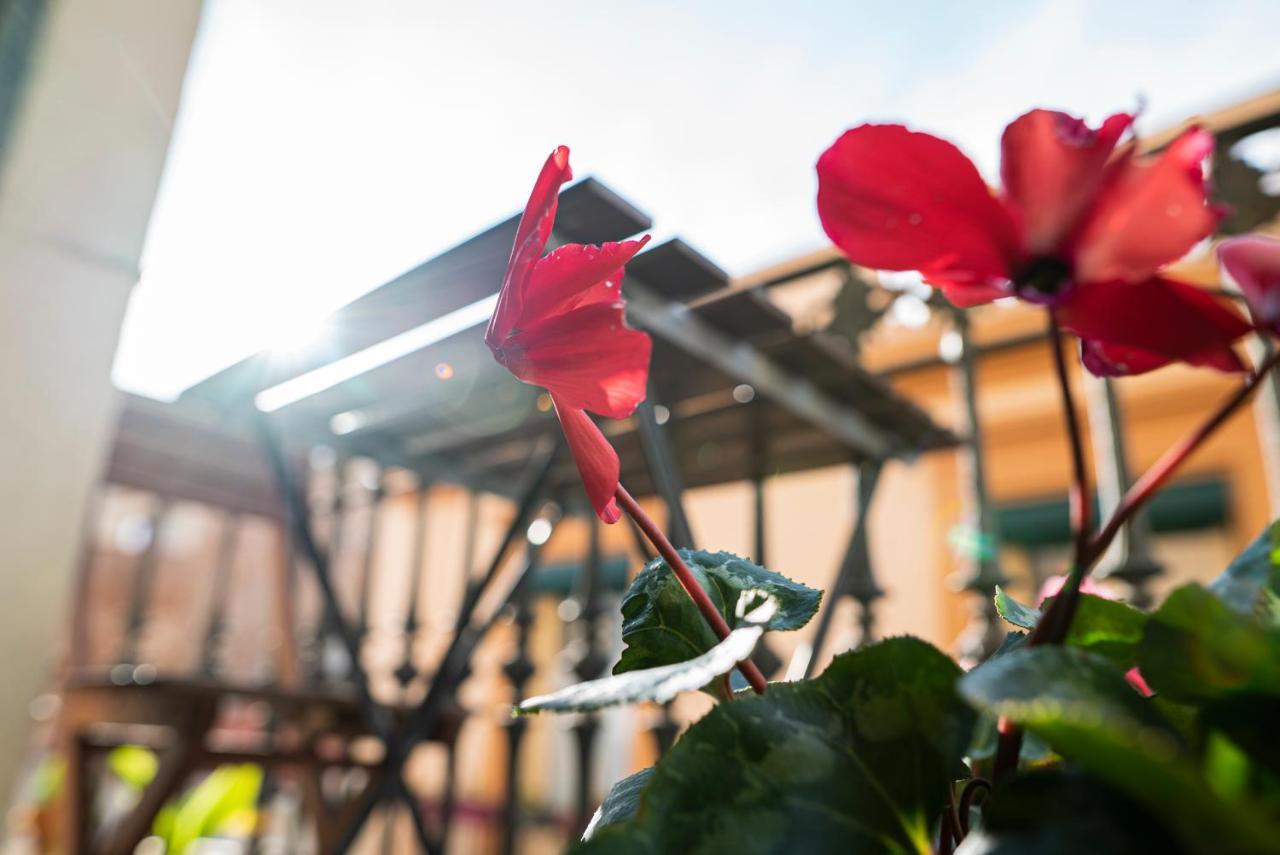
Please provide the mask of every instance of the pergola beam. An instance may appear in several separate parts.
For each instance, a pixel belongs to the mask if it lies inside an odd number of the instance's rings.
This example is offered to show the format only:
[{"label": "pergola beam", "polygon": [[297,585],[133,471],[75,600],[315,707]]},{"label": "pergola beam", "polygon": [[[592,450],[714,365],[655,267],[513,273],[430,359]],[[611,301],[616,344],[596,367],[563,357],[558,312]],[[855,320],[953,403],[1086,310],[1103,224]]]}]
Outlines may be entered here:
[{"label": "pergola beam", "polygon": [[640,283],[632,282],[627,287],[628,315],[634,323],[688,354],[701,359],[739,382],[751,385],[757,392],[798,417],[823,430],[863,456],[878,459],[890,458],[900,451],[893,439],[859,412],[834,401],[808,380],[783,370],[751,344],[733,339],[697,316],[689,307],[656,298]]}]

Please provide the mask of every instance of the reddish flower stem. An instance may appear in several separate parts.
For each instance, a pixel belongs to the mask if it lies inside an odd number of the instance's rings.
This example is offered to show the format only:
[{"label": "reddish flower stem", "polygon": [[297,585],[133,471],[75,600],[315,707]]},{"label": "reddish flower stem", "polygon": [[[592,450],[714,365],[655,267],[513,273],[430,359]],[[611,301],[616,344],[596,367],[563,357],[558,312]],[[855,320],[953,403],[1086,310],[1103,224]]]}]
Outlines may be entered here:
[{"label": "reddish flower stem", "polygon": [[[1028,638],[1028,646],[1054,642],[1049,639],[1056,638],[1060,641],[1074,612],[1084,574],[1084,560],[1090,546],[1090,493],[1082,430],[1070,382],[1061,334],[1054,314],[1051,309],[1048,313],[1048,339],[1062,400],[1063,414],[1069,442],[1072,470],[1072,480],[1069,490],[1070,517],[1073,535],[1073,557],[1070,571],[1061,591]],[[998,786],[1017,771],[1023,737],[1022,729],[1002,716],[997,723],[997,748],[993,766],[993,780]],[[1060,624],[1064,627],[1059,635],[1056,627]]]},{"label": "reddish flower stem", "polygon": [[985,796],[989,794],[991,789],[991,782],[981,777],[974,777],[969,779],[962,789],[958,804],[958,814],[962,835],[967,836],[970,832],[970,814],[976,798],[980,792]]},{"label": "reddish flower stem", "polygon": [[957,811],[954,784],[949,783],[947,789],[947,797],[940,825],[939,855],[952,855],[957,845],[962,841],[964,836],[961,830]]},{"label": "reddish flower stem", "polygon": [[[1090,539],[1086,537],[1083,548],[1077,531],[1075,559],[1062,590],[1049,606],[1028,641],[1028,645],[1059,644],[1065,639],[1080,599],[1079,588],[1094,565],[1104,553],[1129,519],[1148,502],[1182,464],[1233,414],[1248,400],[1266,375],[1280,363],[1280,350],[1276,350],[1200,425],[1162,455],[1126,492],[1113,514],[1098,534]],[[994,767],[994,776],[997,784],[1015,771],[1022,741],[1022,730],[1003,719],[998,724],[998,744]],[[1060,383],[1065,379],[1060,348],[1055,347]],[[1072,416],[1073,405],[1066,404],[1071,432],[1078,438],[1079,434]],[[1063,382],[1064,402],[1070,401],[1069,389]],[[1073,458],[1077,457],[1073,440]]]},{"label": "reddish flower stem", "polygon": [[1011,722],[1007,717],[1002,716],[997,719],[997,747],[992,769],[992,780],[997,784],[1003,783],[1016,772],[1023,739],[1023,732],[1019,727]]},{"label": "reddish flower stem", "polygon": [[1124,525],[1152,496],[1184,461],[1208,439],[1224,421],[1249,399],[1262,379],[1280,362],[1280,349],[1270,355],[1248,379],[1202,424],[1165,453],[1125,494],[1111,518],[1099,533],[1093,538],[1085,555],[1086,566],[1090,566],[1102,556]]},{"label": "reddish flower stem", "polygon": [[[1268,357],[1248,379],[1243,383],[1200,425],[1164,453],[1127,491],[1109,520],[1098,534],[1090,540],[1063,588],[1063,593],[1071,588],[1075,595],[1069,600],[1061,595],[1050,605],[1032,637],[1032,643],[1060,643],[1066,635],[1079,600],[1079,587],[1094,565],[1102,556],[1128,520],[1147,503],[1181,465],[1233,414],[1249,399],[1261,381],[1280,361],[1280,349]],[[1041,627],[1047,627],[1041,639],[1035,639]],[[1050,622],[1056,610],[1058,615]]]},{"label": "reddish flower stem", "polygon": [[1065,636],[1065,625],[1059,634],[1058,623],[1069,623],[1079,597],[1079,589],[1087,569],[1087,558],[1090,548],[1090,490],[1085,457],[1083,436],[1063,350],[1063,344],[1054,313],[1049,311],[1049,336],[1056,376],[1061,394],[1064,420],[1069,440],[1072,469],[1072,480],[1069,490],[1070,517],[1073,536],[1073,555],[1068,577],[1054,603],[1042,618],[1028,640],[1030,646],[1046,643],[1051,638]]},{"label": "reddish flower stem", "polygon": [[[719,639],[723,640],[730,634],[730,628],[718,609],[681,558],[667,537],[619,482],[615,495],[620,506],[635,522],[673,571],[681,584]],[[764,676],[749,658],[738,663],[738,669],[747,680],[756,694],[765,694],[767,682]]]}]

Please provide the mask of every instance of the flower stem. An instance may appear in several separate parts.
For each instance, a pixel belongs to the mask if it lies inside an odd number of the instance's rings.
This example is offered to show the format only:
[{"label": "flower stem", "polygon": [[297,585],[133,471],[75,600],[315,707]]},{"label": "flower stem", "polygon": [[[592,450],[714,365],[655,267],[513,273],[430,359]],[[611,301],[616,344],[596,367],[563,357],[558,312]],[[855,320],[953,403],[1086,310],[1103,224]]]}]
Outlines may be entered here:
[{"label": "flower stem", "polygon": [[[630,516],[673,571],[684,589],[719,639],[723,640],[730,634],[730,628],[720,612],[662,531],[644,511],[620,482],[615,496],[622,509]],[[764,694],[768,682],[750,658],[738,663],[738,669],[747,680],[756,694]]]},{"label": "flower stem", "polygon": [[[1128,520],[1147,503],[1181,465],[1233,414],[1247,401],[1263,379],[1280,361],[1280,350],[1269,356],[1207,419],[1166,452],[1130,487],[1101,531],[1090,540],[1072,570],[1063,590],[1074,589],[1074,596],[1069,600],[1061,595],[1051,603],[1032,637],[1032,643],[1060,643],[1066,635],[1079,600],[1079,587],[1094,565],[1102,556]],[[1035,640],[1042,627],[1047,627],[1040,640]]]},{"label": "flower stem", "polygon": [[[1130,518],[1147,503],[1183,462],[1187,459],[1234,413],[1248,400],[1266,375],[1280,363],[1280,348],[1274,352],[1200,425],[1165,453],[1128,490],[1107,522],[1096,536],[1080,538],[1084,526],[1076,527],[1075,552],[1069,575],[1059,595],[1051,602],[1028,641],[1029,646],[1061,643],[1069,630],[1080,597],[1079,589],[1089,572]],[[1074,504],[1078,496],[1088,497],[1083,487],[1083,457],[1079,431],[1074,416],[1074,405],[1065,381],[1066,373],[1056,329],[1053,334],[1056,367],[1064,395],[1064,407],[1072,440],[1075,481],[1072,486],[1073,522],[1083,519],[1081,512],[1087,514],[1087,507],[1079,508]],[[1021,730],[1003,719],[999,725],[999,735],[994,774],[997,783],[1015,770],[1022,739]]]},{"label": "flower stem", "polygon": [[992,780],[997,784],[1002,784],[1017,771],[1017,765],[1019,760],[1023,738],[1023,731],[1006,717],[1002,716],[997,719],[997,748],[992,769]]},{"label": "flower stem", "polygon": [[[1072,479],[1068,494],[1073,541],[1073,557],[1070,571],[1061,591],[1027,639],[1027,646],[1059,642],[1074,612],[1084,574],[1084,559],[1090,545],[1090,493],[1083,438],[1074,397],[1072,393],[1062,339],[1054,312],[1048,312],[1048,338],[1056,376],[1061,395],[1064,420],[1070,448]],[[998,737],[993,772],[994,783],[1001,784],[1016,771],[1023,739],[1022,730],[1004,717],[997,724]],[[1060,634],[1056,628],[1060,623],[1063,627]]]},{"label": "flower stem", "polygon": [[1105,552],[1124,525],[1150,498],[1183,462],[1209,438],[1224,421],[1246,402],[1261,381],[1280,361],[1280,349],[1271,354],[1247,380],[1203,423],[1166,452],[1125,494],[1111,518],[1089,545],[1085,558],[1088,565],[1092,565]]},{"label": "flower stem", "polygon": [[1056,375],[1062,398],[1064,421],[1069,441],[1072,469],[1072,480],[1069,490],[1070,517],[1073,536],[1073,552],[1068,577],[1053,604],[1062,603],[1056,616],[1052,605],[1027,640],[1030,646],[1046,643],[1051,637],[1065,635],[1065,626],[1058,630],[1058,623],[1068,623],[1074,611],[1087,566],[1086,558],[1090,548],[1090,490],[1085,458],[1083,436],[1074,397],[1072,393],[1061,338],[1054,315],[1050,312],[1050,340]]}]

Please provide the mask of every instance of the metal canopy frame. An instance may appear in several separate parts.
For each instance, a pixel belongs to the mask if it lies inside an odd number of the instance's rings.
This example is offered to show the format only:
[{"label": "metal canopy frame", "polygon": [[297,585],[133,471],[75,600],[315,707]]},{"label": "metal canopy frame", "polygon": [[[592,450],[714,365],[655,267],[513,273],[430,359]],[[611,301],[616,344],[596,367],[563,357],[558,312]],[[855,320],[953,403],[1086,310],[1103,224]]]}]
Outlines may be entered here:
[{"label": "metal canopy frame", "polygon": [[[777,444],[771,439],[787,432],[798,450],[785,452],[767,468],[775,472],[911,453],[952,443],[955,439],[858,367],[853,358],[819,335],[796,338],[787,317],[765,297],[761,288],[730,290],[724,272],[678,238],[647,250],[627,265],[631,321],[655,336],[654,377],[658,399],[676,411],[675,459],[687,468],[686,434],[701,442],[708,436],[769,454]],[[556,430],[551,417],[504,425],[502,418],[530,412],[537,392],[505,376],[499,367],[471,369],[492,364],[478,336],[459,333],[272,414],[290,439],[336,446],[343,454],[365,456],[430,477],[510,495],[511,477],[527,457],[528,444]],[[250,411],[255,393],[410,329],[439,315],[487,297],[501,277],[518,218],[512,217],[340,309],[326,324],[334,333],[314,352],[284,357],[260,353],[200,383],[183,396],[230,413]],[[553,242],[599,242],[624,238],[649,226],[649,218],[590,177],[563,191]],[[508,410],[449,420],[456,403],[424,381],[436,365],[455,365],[476,386],[472,397],[515,397]],[[640,450],[635,421],[607,425],[625,461]],[[737,384],[749,384],[761,400],[749,408],[735,406],[728,393]],[[363,423],[340,437],[329,429],[332,416],[355,412]],[[715,483],[717,473],[689,470],[690,486]],[[628,482],[634,493],[655,492],[653,484]],[[507,448],[506,466],[492,460],[496,450]],[[706,400],[718,389],[722,403],[708,409]],[[724,481],[750,477],[756,473],[734,472]],[[567,467],[560,480],[573,482]]]}]

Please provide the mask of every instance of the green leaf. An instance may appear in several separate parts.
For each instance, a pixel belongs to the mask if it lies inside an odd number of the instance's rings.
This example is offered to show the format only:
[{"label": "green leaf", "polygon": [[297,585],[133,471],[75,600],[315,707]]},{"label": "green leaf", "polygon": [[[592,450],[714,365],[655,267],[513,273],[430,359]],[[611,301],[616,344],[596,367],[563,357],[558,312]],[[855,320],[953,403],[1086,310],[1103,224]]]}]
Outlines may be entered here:
[{"label": "green leaf", "polygon": [[1017,777],[982,804],[982,828],[971,833],[956,851],[956,855],[1129,855],[1144,852],[1177,855],[1185,851],[1151,812],[1097,776],[1077,771],[1039,770]]},{"label": "green leaf", "polygon": [[[1082,594],[1065,643],[1069,646],[1077,647],[1105,656],[1120,665],[1129,667],[1136,663],[1137,647],[1150,615],[1125,603],[1088,594]],[[1043,611],[1013,600],[1003,589],[997,588],[995,599],[997,610],[1006,621],[1023,629],[1032,630],[1038,623]]]},{"label": "green leaf", "polygon": [[1007,633],[997,650],[993,652],[989,658],[993,658],[1005,655],[1015,650],[1019,649],[1025,644],[1029,634],[1026,632],[1012,631]]},{"label": "green leaf", "polygon": [[583,840],[588,840],[605,827],[631,819],[637,811],[641,795],[654,772],[654,767],[649,767],[623,779],[613,786],[604,800],[593,816],[583,835]]},{"label": "green leaf", "polygon": [[1280,828],[1255,807],[1241,800],[1224,801],[1204,782],[1196,762],[1154,707],[1127,684],[1121,671],[1105,658],[1073,648],[1043,646],[1020,650],[982,665],[960,679],[960,692],[981,711],[1007,718],[1044,738],[1059,755],[1102,777],[1161,817],[1193,851],[1238,852],[1280,852]]},{"label": "green leaf", "polygon": [[633,819],[605,827],[574,851],[582,853],[754,853],[777,852],[830,853],[926,853],[949,785],[963,769],[961,758],[975,718],[955,692],[959,668],[946,656],[920,639],[896,638],[841,655],[817,679],[771,685],[767,694],[722,704],[690,728],[655,768]]},{"label": "green leaf", "polygon": [[185,797],[170,817],[157,817],[157,832],[162,827],[168,830],[165,838],[169,852],[184,853],[199,839],[215,834],[233,817],[255,812],[263,775],[262,768],[254,764],[231,764],[217,767]]},{"label": "green leaf", "polygon": [[1099,654],[1126,668],[1135,665],[1137,646],[1141,640],[1144,628],[1149,618],[1148,614],[1128,604],[1087,594],[1083,594],[1079,606],[1066,639],[1066,644]]},{"label": "green leaf", "polygon": [[1270,618],[1274,615],[1273,603],[1280,594],[1280,522],[1275,522],[1256,539],[1219,576],[1208,585],[1208,589],[1236,612]]},{"label": "green leaf", "polygon": [[153,780],[158,768],[158,760],[154,752],[144,747],[136,745],[122,745],[110,751],[107,757],[107,767],[131,789],[141,791]]},{"label": "green leaf", "polygon": [[759,626],[748,626],[733,630],[726,639],[704,654],[684,662],[627,672],[573,685],[559,691],[521,701],[514,710],[518,715],[545,711],[558,712],[588,711],[610,706],[650,701],[663,704],[682,692],[699,690],[716,678],[733,670],[738,663],[750,656],[764,630]]},{"label": "green leaf", "polygon": [[[990,774],[989,769],[985,769],[986,761],[993,760],[998,746],[997,718],[983,713],[974,726],[972,741],[965,755],[975,764],[975,774]],[[1052,751],[1044,742],[1033,734],[1026,734],[1022,742],[1019,757],[1021,763],[1039,763],[1052,757]],[[1003,656],[1022,647],[1027,640],[1027,632],[1008,632],[998,649],[991,655],[991,659]]]},{"label": "green leaf", "polygon": [[1247,754],[1227,736],[1220,731],[1215,730],[1210,732],[1206,741],[1204,753],[1204,772],[1207,783],[1220,797],[1229,800],[1237,798],[1246,792],[1250,773],[1250,762]]},{"label": "green leaf", "polygon": [[66,766],[66,758],[59,756],[45,757],[39,764],[34,775],[33,800],[37,806],[42,807],[51,806],[60,794],[65,780]]},{"label": "green leaf", "polygon": [[1200,706],[1175,700],[1168,697],[1156,694],[1146,699],[1186,744],[1193,745],[1198,743],[1201,729],[1199,721],[1202,711]]},{"label": "green leaf", "polygon": [[[624,595],[621,607],[623,616],[622,637],[626,647],[613,670],[614,674],[683,662],[705,653],[717,644],[717,638],[665,562],[660,557],[650,562],[637,576]],[[680,550],[681,556],[731,627],[740,624],[739,602],[743,594],[764,594],[776,600],[776,611],[763,628],[769,630],[793,630],[804,626],[817,610],[822,593],[729,553]]]},{"label": "green leaf", "polygon": [[1034,629],[1042,615],[1041,610],[1014,600],[1003,588],[997,586],[995,592],[995,604],[998,612],[1003,619],[1010,624],[1021,629],[1028,630]]},{"label": "green leaf", "polygon": [[1241,747],[1255,766],[1266,770],[1280,781],[1280,741],[1276,737],[1276,728],[1280,718],[1280,696],[1248,693],[1236,693],[1227,697],[1211,700],[1201,708],[1198,724],[1209,740],[1215,732],[1222,734]]},{"label": "green leaf", "polygon": [[1138,652],[1138,661],[1144,678],[1155,691],[1177,700],[1206,700],[1237,692],[1280,694],[1280,629],[1265,626],[1231,609],[1225,602],[1198,585],[1189,584],[1175,590],[1152,616],[1146,627]]}]

